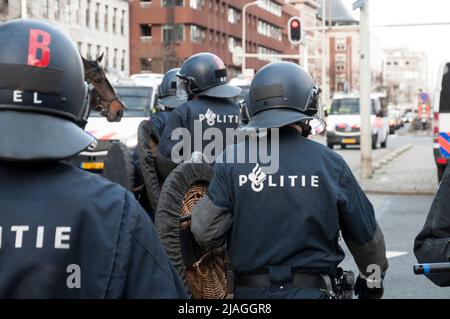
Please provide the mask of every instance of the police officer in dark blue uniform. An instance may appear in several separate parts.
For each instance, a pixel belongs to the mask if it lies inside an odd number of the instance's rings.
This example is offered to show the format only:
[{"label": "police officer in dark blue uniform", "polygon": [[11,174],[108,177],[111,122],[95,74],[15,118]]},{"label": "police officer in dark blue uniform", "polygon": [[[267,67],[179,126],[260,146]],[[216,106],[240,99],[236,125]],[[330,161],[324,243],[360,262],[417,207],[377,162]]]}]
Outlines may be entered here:
[{"label": "police officer in dark blue uniform", "polygon": [[[446,263],[450,262],[450,178],[450,165],[446,166],[442,179],[432,204],[424,225],[422,229],[416,237],[414,243],[414,253],[419,263]],[[433,274],[428,274],[427,278],[440,287],[450,287],[450,275],[447,273],[435,273]]]},{"label": "police officer in dark blue uniform", "polygon": [[185,291],[162,247],[149,218],[130,193],[100,177],[75,168],[60,161],[83,151],[94,139],[80,128],[86,121],[87,107],[86,102],[87,86],[84,81],[82,62],[77,50],[68,37],[50,25],[33,20],[14,20],[0,26],[0,289],[0,298],[186,298]]},{"label": "police officer in dark blue uniform", "polygon": [[181,68],[175,68],[170,70],[165,74],[163,79],[158,89],[158,105],[157,103],[158,112],[152,115],[149,120],[157,129],[161,136],[170,115],[170,112],[185,102],[186,102],[186,98],[177,98],[176,96],[177,74]]},{"label": "police officer in dark blue uniform", "polygon": [[[228,238],[228,246],[232,267],[235,272],[235,298],[329,298],[333,293],[325,293],[329,286],[327,278],[335,276],[338,265],[344,258],[344,253],[338,244],[340,231],[360,270],[355,293],[361,298],[380,298],[383,293],[381,281],[388,266],[383,235],[376,221],[373,208],[342,157],[324,146],[306,138],[310,133],[309,121],[313,120],[318,110],[318,96],[320,92],[309,75],[296,64],[285,62],[278,62],[267,65],[258,72],[251,84],[249,109],[250,121],[246,128],[255,130],[262,136],[264,129],[272,129],[265,133],[272,137],[275,133],[274,128],[279,128],[279,145],[277,139],[267,138],[269,151],[279,147],[278,170],[268,172],[258,153],[257,160],[252,162],[250,154],[262,144],[254,144],[255,138],[250,138],[239,144],[228,147],[220,161],[216,160],[213,177],[208,190],[208,195],[193,209],[191,229],[198,243],[206,247],[212,248],[221,244]],[[246,159],[243,163],[232,163],[237,154],[244,154]],[[379,268],[379,280],[372,277],[372,267]]]},{"label": "police officer in dark blue uniform", "polygon": [[[200,53],[192,56],[184,62],[177,74],[178,81],[177,86],[177,94],[178,98],[188,98],[187,102],[181,105],[173,111],[171,113],[158,146],[158,151],[165,159],[172,159],[172,149],[179,141],[171,138],[172,132],[178,128],[184,128],[188,130],[191,135],[191,139],[186,148],[182,148],[179,153],[181,157],[186,159],[195,151],[202,152],[208,142],[202,138],[204,133],[208,128],[218,128],[224,137],[223,144],[225,147],[227,141],[225,139],[227,128],[236,129],[239,124],[240,109],[236,102],[230,100],[239,95],[241,89],[227,84],[227,74],[225,66],[222,60],[214,54],[208,53]],[[201,149],[195,149],[194,138],[200,141]],[[197,134],[195,129],[196,125],[200,128]],[[215,158],[206,158],[211,162]]]}]

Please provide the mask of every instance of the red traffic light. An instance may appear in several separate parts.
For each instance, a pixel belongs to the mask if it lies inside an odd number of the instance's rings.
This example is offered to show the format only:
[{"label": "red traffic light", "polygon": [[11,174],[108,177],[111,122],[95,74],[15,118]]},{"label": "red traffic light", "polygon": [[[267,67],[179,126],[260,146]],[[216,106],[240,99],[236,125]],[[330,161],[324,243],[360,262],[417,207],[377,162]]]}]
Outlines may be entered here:
[{"label": "red traffic light", "polygon": [[302,42],[301,41],[302,39],[301,21],[299,17],[291,17],[291,18],[288,23],[288,32],[289,40],[292,44],[297,45]]}]

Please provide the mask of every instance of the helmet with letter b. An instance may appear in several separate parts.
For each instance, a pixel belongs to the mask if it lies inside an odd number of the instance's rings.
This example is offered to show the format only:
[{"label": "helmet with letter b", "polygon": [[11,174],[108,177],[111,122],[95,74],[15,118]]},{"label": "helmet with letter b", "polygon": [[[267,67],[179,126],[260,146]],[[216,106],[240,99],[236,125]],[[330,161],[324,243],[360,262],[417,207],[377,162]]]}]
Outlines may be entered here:
[{"label": "helmet with letter b", "polygon": [[34,20],[15,20],[0,25],[0,137],[0,160],[13,161],[49,161],[70,158],[88,147],[95,139],[82,129],[86,122],[88,111],[87,95],[88,91],[84,78],[84,72],[81,58],[76,47],[66,35],[49,24]]}]

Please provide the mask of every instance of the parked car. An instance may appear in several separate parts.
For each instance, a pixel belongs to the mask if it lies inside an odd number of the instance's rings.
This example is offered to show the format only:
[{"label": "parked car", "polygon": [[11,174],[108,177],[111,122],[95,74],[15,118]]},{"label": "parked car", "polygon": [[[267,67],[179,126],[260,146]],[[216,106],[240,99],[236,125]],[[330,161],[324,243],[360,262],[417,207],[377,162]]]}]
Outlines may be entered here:
[{"label": "parked car", "polygon": [[397,124],[397,117],[395,113],[391,112],[389,112],[389,134],[395,134],[396,130],[398,129]]},{"label": "parked car", "polygon": [[[348,145],[360,145],[360,125],[361,125],[359,96],[354,94],[339,94],[334,97],[332,103],[327,120],[327,146],[333,149],[335,145],[340,145],[345,148]],[[387,114],[382,110],[379,95],[377,94],[371,94],[371,114],[372,148],[377,148],[379,144],[382,148],[386,147],[389,133],[389,127]]]},{"label": "parked car", "polygon": [[417,116],[417,114],[413,112],[407,112],[403,115],[402,119],[404,123],[412,123]]}]

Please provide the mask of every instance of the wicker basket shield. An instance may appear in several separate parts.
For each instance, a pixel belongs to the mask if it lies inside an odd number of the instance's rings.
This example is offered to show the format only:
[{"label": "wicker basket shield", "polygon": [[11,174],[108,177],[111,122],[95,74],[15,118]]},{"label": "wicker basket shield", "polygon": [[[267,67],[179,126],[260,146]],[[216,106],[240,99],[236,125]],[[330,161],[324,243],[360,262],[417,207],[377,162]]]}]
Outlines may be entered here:
[{"label": "wicker basket shield", "polygon": [[[165,249],[178,273],[183,280],[188,291],[197,299],[222,299],[228,297],[226,274],[227,257],[225,246],[214,250],[205,250],[198,247],[192,235],[187,238],[180,235],[180,229],[179,218],[190,214],[195,205],[207,192],[207,187],[212,177],[212,169],[208,164],[196,163],[183,163],[178,166],[169,176],[163,186],[158,203],[158,207],[155,217],[155,225]],[[190,257],[186,257],[186,248],[194,250],[189,252]],[[190,241],[186,246],[186,240]]]}]

